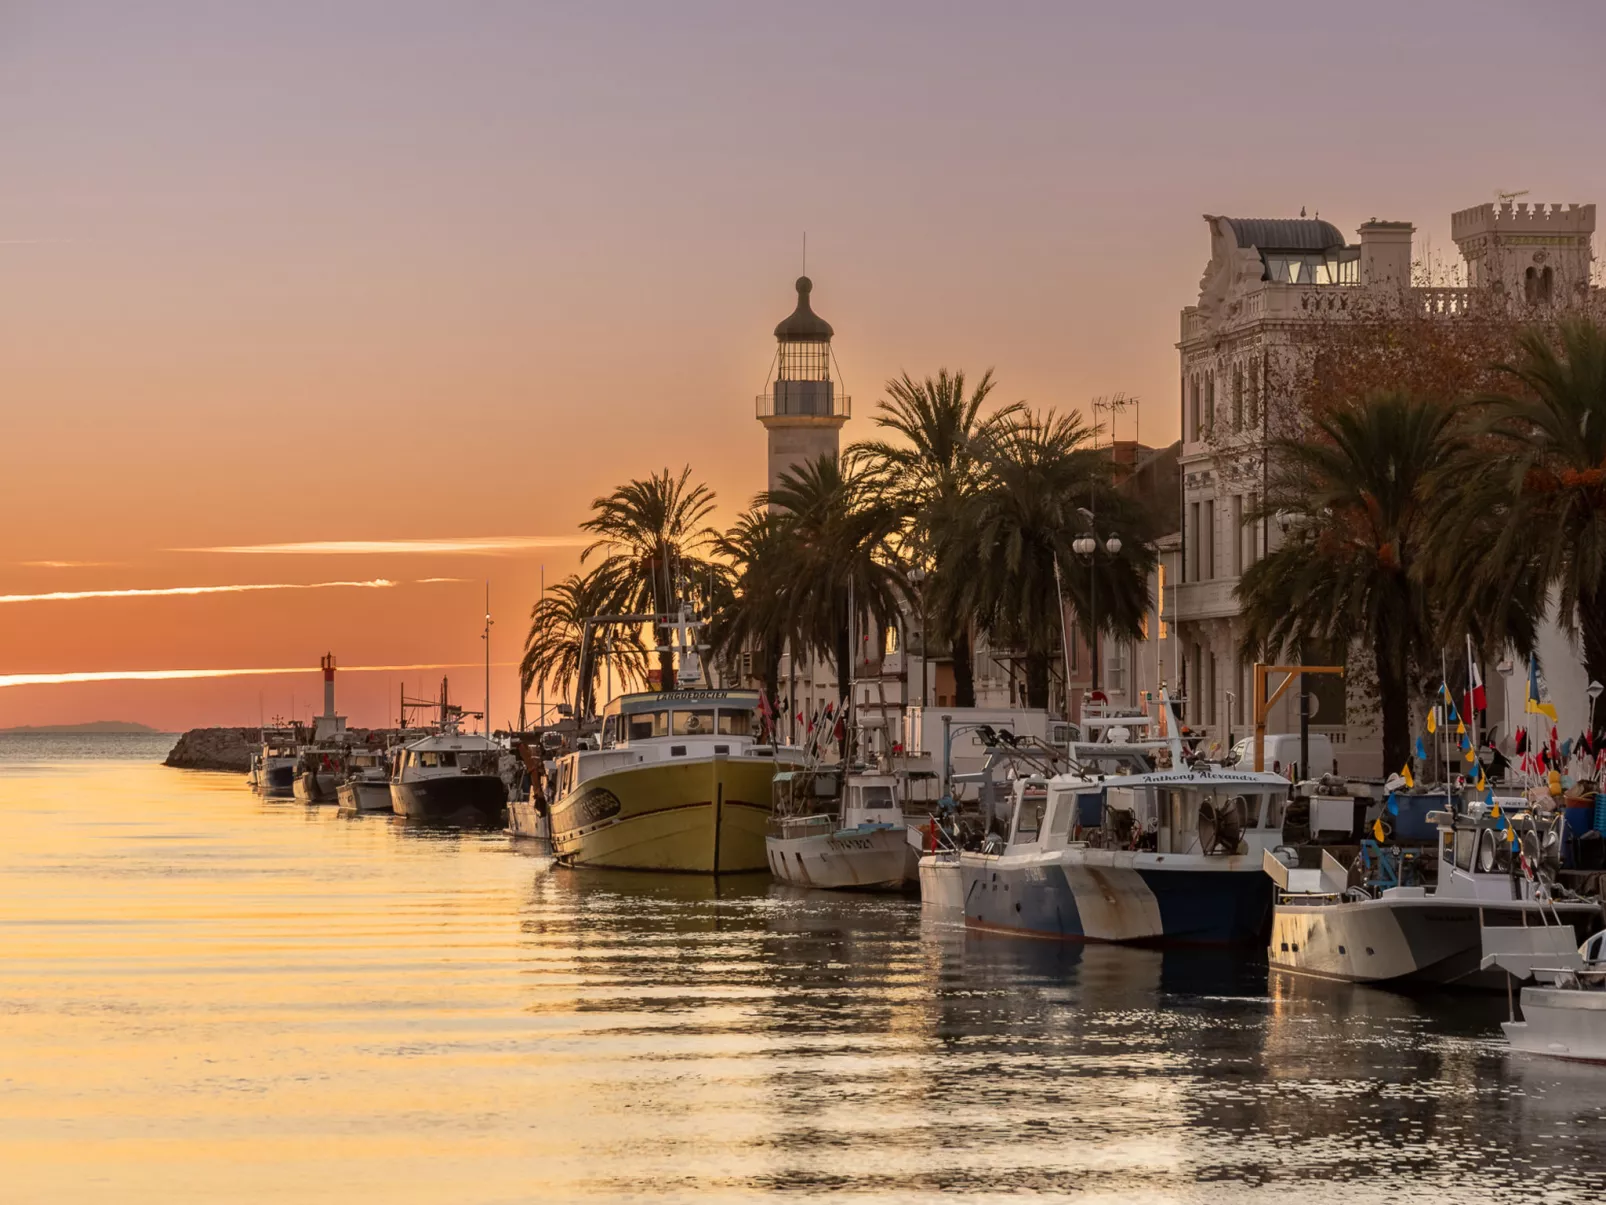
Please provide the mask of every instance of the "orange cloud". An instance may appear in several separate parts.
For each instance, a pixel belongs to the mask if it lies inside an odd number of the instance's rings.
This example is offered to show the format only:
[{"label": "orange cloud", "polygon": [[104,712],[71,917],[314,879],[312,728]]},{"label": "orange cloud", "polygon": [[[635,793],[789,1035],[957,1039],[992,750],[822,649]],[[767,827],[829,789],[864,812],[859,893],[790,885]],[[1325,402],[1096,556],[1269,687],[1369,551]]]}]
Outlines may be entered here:
[{"label": "orange cloud", "polygon": [[503,555],[535,549],[581,547],[592,541],[579,536],[512,536],[508,537],[450,537],[434,539],[359,540],[317,541],[173,549],[169,551],[236,554],[314,555],[431,554]]}]

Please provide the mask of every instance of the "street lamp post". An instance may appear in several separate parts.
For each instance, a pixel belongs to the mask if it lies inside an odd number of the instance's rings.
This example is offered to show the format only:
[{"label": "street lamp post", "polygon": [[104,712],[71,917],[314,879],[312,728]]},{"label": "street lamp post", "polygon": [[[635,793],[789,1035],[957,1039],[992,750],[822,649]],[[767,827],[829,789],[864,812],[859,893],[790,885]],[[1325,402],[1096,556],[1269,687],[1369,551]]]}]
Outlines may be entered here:
[{"label": "street lamp post", "polygon": [[930,644],[924,587],[928,575],[924,568],[917,566],[909,572],[909,579],[916,587],[919,595],[921,644],[921,660],[922,664],[920,685],[921,689],[920,703],[923,709],[927,704],[927,665],[929,661],[929,648]]},{"label": "street lamp post", "polygon": [[[1090,650],[1092,661],[1092,690],[1100,689],[1100,665],[1096,602],[1096,555],[1100,548],[1093,527],[1093,515],[1085,509],[1080,511],[1089,524],[1089,530],[1072,542],[1072,552],[1088,561],[1090,577],[1090,620],[1089,624]],[[1118,555],[1123,545],[1118,536],[1112,533],[1104,542],[1103,549],[1111,557]]]}]

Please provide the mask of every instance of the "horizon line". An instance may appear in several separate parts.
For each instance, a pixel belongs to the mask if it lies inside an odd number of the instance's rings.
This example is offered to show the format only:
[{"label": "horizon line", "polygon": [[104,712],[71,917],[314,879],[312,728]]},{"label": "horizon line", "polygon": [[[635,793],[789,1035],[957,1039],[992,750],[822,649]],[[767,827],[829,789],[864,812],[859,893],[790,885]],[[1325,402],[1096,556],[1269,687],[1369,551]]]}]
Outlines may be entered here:
[{"label": "horizon line", "polygon": [[[23,686],[76,684],[118,681],[154,681],[199,680],[234,677],[269,676],[320,672],[318,665],[290,667],[200,669],[90,671],[0,675],[0,689]],[[485,662],[470,663],[436,663],[407,665],[335,666],[338,673],[392,673],[441,669],[483,669]],[[491,662],[492,668],[516,667],[520,662]]]}]

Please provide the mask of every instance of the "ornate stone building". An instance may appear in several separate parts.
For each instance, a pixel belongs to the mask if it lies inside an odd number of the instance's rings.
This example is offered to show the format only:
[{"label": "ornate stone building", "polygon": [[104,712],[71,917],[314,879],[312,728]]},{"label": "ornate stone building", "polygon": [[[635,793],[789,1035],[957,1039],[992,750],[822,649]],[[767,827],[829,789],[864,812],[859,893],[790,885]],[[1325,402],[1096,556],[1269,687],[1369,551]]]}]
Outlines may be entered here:
[{"label": "ornate stone building", "polygon": [[[1483,308],[1519,314],[1590,301],[1595,206],[1506,203],[1475,206],[1452,214],[1452,234],[1465,265],[1465,286],[1445,287],[1413,284],[1413,226],[1408,222],[1368,221],[1351,244],[1332,223],[1314,219],[1245,219],[1206,215],[1211,250],[1196,303],[1182,310],[1179,344],[1183,479],[1180,574],[1171,608],[1176,620],[1189,722],[1217,741],[1252,725],[1252,674],[1238,652],[1244,633],[1234,592],[1243,571],[1277,545],[1280,533],[1272,520],[1249,523],[1266,481],[1266,440],[1287,429],[1303,403],[1291,383],[1301,379],[1297,367],[1326,324],[1354,322],[1390,309],[1450,321]],[[1375,722],[1345,695],[1339,683],[1313,681],[1313,731],[1330,734],[1343,772],[1376,773],[1379,753]],[[1291,692],[1270,717],[1269,731],[1298,731],[1297,705]]]}]

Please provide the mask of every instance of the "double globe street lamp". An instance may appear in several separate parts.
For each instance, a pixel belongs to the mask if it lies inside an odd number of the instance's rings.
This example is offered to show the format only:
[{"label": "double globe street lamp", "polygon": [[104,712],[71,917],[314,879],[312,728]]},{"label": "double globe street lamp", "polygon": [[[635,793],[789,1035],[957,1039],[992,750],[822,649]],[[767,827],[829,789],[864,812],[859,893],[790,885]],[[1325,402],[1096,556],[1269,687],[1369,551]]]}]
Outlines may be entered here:
[{"label": "double globe street lamp", "polygon": [[[1091,684],[1094,691],[1100,689],[1100,673],[1096,602],[1096,583],[1095,556],[1099,549],[1099,543],[1096,536],[1091,530],[1072,540],[1071,551],[1088,562],[1090,577],[1090,620],[1089,627],[1092,668]],[[1103,549],[1111,557],[1117,556],[1122,548],[1122,540],[1113,533],[1103,541]]]}]

